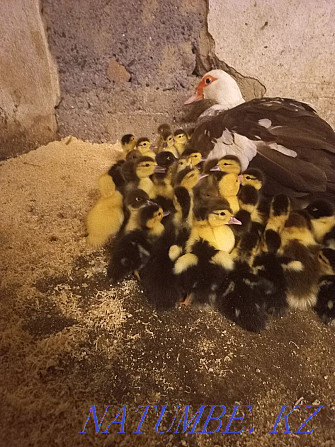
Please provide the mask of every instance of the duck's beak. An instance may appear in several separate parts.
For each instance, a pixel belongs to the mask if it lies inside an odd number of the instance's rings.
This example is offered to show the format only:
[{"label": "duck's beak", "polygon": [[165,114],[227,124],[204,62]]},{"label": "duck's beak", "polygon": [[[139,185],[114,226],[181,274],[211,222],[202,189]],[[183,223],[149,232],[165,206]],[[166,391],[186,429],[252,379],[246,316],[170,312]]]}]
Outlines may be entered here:
[{"label": "duck's beak", "polygon": [[155,169],[154,172],[157,173],[164,173],[166,172],[166,168],[165,168],[161,166],[157,165],[156,167],[155,165]]},{"label": "duck's beak", "polygon": [[216,165],[209,170],[212,172],[214,172],[221,171],[220,167],[218,166],[220,165]]},{"label": "duck's beak", "polygon": [[184,104],[188,104],[199,101],[204,99],[202,94],[200,94],[197,92],[188,99],[184,102]]},{"label": "duck's beak", "polygon": [[228,220],[228,224],[231,224],[242,225],[242,222],[235,218],[236,217],[231,217],[229,221]]},{"label": "duck's beak", "polygon": [[200,180],[209,176],[209,174],[202,174],[199,176],[199,180]]}]

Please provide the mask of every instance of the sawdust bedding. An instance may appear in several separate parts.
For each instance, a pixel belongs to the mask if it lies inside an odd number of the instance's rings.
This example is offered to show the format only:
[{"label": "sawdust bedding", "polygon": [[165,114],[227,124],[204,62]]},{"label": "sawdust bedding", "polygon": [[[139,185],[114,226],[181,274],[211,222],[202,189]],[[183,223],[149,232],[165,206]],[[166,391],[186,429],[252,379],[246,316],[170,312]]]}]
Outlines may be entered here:
[{"label": "sawdust bedding", "polygon": [[[193,310],[172,311],[161,316],[147,306],[140,288],[134,280],[124,281],[121,285],[111,288],[106,279],[106,259],[104,251],[92,252],[86,245],[85,216],[98,197],[97,177],[121,156],[120,144],[94,144],[69,137],[0,164],[1,208],[0,221],[1,263],[0,340],[1,370],[0,445],[4,446],[139,445],[138,438],[128,435],[96,435],[93,429],[85,435],[78,435],[87,417],[90,404],[97,403],[103,411],[103,404],[127,404],[131,405],[150,403],[182,403],[194,405],[218,403],[232,405],[237,402],[258,406],[253,421],[264,429],[254,436],[243,433],[224,440],[224,445],[258,446],[272,446],[274,441],[268,434],[271,426],[269,411],[276,415],[280,404],[292,405],[299,399],[308,404],[319,401],[326,407],[317,425],[319,430],[303,440],[297,435],[276,439],[280,445],[333,445],[335,372],[334,363],[335,350],[333,333],[323,326],[312,313],[290,315],[278,321],[259,338],[242,330],[211,311]],[[222,445],[222,435],[181,436],[161,435],[149,432],[141,438],[142,445],[201,446]]]}]

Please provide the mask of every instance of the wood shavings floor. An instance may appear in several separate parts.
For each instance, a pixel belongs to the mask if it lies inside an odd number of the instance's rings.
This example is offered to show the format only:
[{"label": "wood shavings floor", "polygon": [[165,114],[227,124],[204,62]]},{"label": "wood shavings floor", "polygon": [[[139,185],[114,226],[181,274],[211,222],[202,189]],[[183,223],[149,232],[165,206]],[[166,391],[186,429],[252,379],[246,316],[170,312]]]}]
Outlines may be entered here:
[{"label": "wood shavings floor", "polygon": [[[312,312],[291,312],[283,318],[272,321],[268,330],[258,335],[245,332],[213,311],[184,308],[158,314],[148,306],[139,284],[134,279],[125,281],[116,287],[110,287],[105,276],[107,258],[104,249],[94,253],[86,247],[84,219],[87,212],[97,198],[97,179],[120,155],[119,145],[86,143],[71,136],[0,164],[1,203],[0,224],[1,261],[0,340],[1,405],[0,410],[0,445],[5,447],[100,446],[218,446],[324,446],[333,446],[335,442],[335,353],[334,332],[321,324]],[[252,405],[252,416],[247,414],[242,424],[247,428],[240,434],[158,434],[153,430],[158,417],[149,412],[142,435],[134,435],[140,416],[135,411],[140,404],[169,404],[166,421],[162,423],[161,430],[169,428],[177,404],[189,404],[194,412],[203,404],[221,404],[227,406],[227,414],[231,415],[234,404]],[[281,421],[276,434],[270,434],[282,405],[293,405],[298,401],[303,405],[321,403],[323,408],[303,431],[316,427],[312,434],[284,433],[285,425]],[[96,433],[92,421],[87,425],[87,434],[80,434],[88,415],[91,404],[95,404],[101,419],[105,404],[115,405],[114,417],[122,405],[127,405],[126,434],[118,434],[119,425],[110,428],[110,434]],[[295,431],[310,413],[296,411],[289,417],[291,432]],[[241,429],[238,420],[232,431]],[[256,429],[252,434],[247,431],[251,425]]]}]

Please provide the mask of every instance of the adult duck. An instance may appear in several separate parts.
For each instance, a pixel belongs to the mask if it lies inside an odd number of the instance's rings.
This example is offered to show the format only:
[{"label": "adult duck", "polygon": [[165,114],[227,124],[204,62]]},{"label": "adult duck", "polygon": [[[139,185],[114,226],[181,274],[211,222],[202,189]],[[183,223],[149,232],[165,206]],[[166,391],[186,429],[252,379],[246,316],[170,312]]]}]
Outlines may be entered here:
[{"label": "adult duck", "polygon": [[259,168],[266,173],[265,193],[271,195],[284,192],[292,197],[307,200],[317,197],[326,197],[335,200],[335,134],[330,125],[320,118],[312,107],[302,102],[286,98],[260,98],[245,102],[238,86],[234,79],[222,70],[212,70],[204,75],[196,89],[196,93],[184,103],[188,104],[203,99],[215,100],[216,104],[200,116],[190,142],[190,147],[199,149],[203,156],[209,159],[220,158],[228,153],[240,157],[243,172],[249,165]]}]

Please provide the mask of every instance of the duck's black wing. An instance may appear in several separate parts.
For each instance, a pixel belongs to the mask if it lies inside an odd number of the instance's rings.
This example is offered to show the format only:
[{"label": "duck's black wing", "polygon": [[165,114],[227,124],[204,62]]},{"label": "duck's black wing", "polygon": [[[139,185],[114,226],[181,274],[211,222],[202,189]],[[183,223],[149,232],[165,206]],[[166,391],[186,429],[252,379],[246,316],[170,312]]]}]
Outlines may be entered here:
[{"label": "duck's black wing", "polygon": [[293,196],[299,197],[317,193],[325,193],[330,198],[335,198],[335,134],[331,126],[318,116],[314,109],[305,103],[286,98],[261,98],[246,102],[226,111],[199,125],[195,129],[190,142],[191,147],[197,148],[207,157],[215,146],[215,141],[223,136],[224,131],[228,130],[232,133],[242,135],[253,141],[257,146],[257,155],[251,162],[251,166],[257,167],[263,170],[269,179],[265,187],[265,192],[271,194],[286,192]]}]

